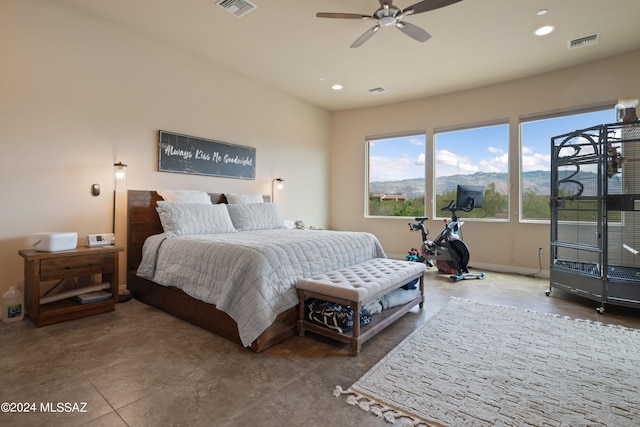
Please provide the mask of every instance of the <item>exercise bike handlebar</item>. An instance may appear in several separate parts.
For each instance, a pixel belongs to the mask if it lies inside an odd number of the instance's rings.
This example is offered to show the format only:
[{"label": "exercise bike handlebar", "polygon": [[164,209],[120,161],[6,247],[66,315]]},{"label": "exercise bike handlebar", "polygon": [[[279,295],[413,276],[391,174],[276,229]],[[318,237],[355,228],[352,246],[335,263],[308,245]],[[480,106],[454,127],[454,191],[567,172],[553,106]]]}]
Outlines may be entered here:
[{"label": "exercise bike handlebar", "polygon": [[[448,211],[452,213],[452,218],[445,227],[445,229],[457,230],[458,224],[458,218],[456,214],[457,211],[460,210],[464,212],[470,212],[474,207],[474,200],[470,198],[470,203],[464,207],[457,207],[454,200],[452,200],[445,206],[441,208],[441,211]],[[410,230],[413,231],[424,230],[424,221],[429,219],[429,217],[415,217],[416,223],[408,223]]]},{"label": "exercise bike handlebar", "polygon": [[446,206],[441,209],[443,211],[448,211],[455,215],[456,211],[470,212],[474,209],[475,205],[475,200],[471,198],[470,198],[467,205],[465,206],[458,206],[456,205],[454,200],[451,200]]},{"label": "exercise bike handlebar", "polygon": [[469,198],[467,205],[462,207],[457,207],[457,209],[462,211],[465,212],[470,212],[474,209],[475,205],[475,201],[473,198]]},{"label": "exercise bike handlebar", "polygon": [[455,205],[455,204],[454,200],[451,200],[445,207],[441,208],[441,211],[448,211],[453,212],[457,210],[457,208]]}]

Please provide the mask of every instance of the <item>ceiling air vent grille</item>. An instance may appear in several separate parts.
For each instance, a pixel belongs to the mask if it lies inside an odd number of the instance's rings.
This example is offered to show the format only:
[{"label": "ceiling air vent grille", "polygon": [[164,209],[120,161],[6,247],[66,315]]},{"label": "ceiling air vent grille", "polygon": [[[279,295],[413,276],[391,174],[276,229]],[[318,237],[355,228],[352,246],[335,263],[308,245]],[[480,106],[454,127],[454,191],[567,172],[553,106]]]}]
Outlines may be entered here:
[{"label": "ceiling air vent grille", "polygon": [[568,49],[574,49],[591,45],[598,43],[599,34],[594,34],[587,36],[578,38],[568,41]]},{"label": "ceiling air vent grille", "polygon": [[388,92],[387,89],[381,86],[379,87],[373,88],[368,90],[370,93],[375,95],[387,93]]},{"label": "ceiling air vent grille", "polygon": [[257,6],[251,2],[247,0],[219,0],[217,3],[219,6],[231,13],[239,17],[243,16],[248,13],[254,10]]}]

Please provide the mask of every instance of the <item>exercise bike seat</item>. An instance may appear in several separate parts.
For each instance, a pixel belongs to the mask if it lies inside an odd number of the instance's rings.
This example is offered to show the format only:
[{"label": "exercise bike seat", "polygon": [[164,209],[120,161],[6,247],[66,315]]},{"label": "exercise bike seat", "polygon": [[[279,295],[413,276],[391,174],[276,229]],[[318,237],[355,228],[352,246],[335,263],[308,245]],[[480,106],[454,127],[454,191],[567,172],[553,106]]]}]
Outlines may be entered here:
[{"label": "exercise bike seat", "polygon": [[422,222],[429,219],[429,217],[415,217],[415,220],[418,221]]}]

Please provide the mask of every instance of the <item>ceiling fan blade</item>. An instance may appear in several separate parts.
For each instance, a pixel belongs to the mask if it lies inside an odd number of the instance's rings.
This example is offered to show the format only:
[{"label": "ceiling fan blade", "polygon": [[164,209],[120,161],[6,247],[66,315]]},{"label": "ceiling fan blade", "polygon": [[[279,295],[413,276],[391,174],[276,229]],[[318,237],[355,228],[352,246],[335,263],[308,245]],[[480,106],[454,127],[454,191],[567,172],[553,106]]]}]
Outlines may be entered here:
[{"label": "ceiling fan blade", "polygon": [[355,41],[354,41],[350,47],[353,48],[359,47],[372,37],[380,28],[380,25],[376,25],[370,29],[362,35]]},{"label": "ceiling fan blade", "polygon": [[406,35],[420,42],[425,42],[431,38],[431,36],[428,32],[417,26],[413,24],[407,22],[401,21],[396,24],[396,27],[402,31]]},{"label": "ceiling fan blade", "polygon": [[445,7],[463,0],[424,0],[420,2],[408,7],[402,11],[405,15],[422,13],[440,8]]},{"label": "ceiling fan blade", "polygon": [[330,18],[353,19],[368,19],[372,18],[372,16],[366,15],[346,13],[316,13],[316,17],[323,18]]}]

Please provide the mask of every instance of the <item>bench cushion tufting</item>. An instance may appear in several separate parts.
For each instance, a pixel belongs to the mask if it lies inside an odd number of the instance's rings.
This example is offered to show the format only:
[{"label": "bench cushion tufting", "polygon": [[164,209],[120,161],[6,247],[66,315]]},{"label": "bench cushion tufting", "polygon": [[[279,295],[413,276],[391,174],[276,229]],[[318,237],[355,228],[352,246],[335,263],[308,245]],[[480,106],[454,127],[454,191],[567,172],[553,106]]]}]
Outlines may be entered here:
[{"label": "bench cushion tufting", "polygon": [[425,264],[420,263],[382,258],[375,258],[352,266],[298,280],[296,287],[305,290],[352,301],[362,302],[377,296],[382,296],[386,291],[398,286],[399,283],[405,283],[415,278],[426,270]]}]

